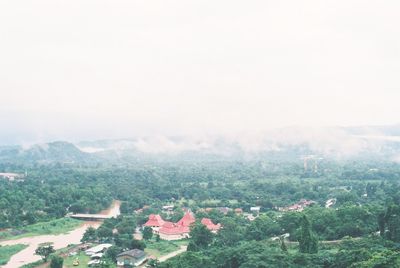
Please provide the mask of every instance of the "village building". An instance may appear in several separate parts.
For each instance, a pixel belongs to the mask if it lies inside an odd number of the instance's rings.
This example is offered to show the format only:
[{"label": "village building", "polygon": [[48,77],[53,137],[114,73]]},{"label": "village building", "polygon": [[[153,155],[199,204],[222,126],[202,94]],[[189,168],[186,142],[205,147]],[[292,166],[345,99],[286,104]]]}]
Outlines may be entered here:
[{"label": "village building", "polygon": [[168,215],[172,215],[174,213],[173,209],[174,211],[174,205],[166,205],[162,207],[162,211]]},{"label": "village building", "polygon": [[149,217],[148,221],[144,224],[144,226],[153,227],[161,227],[165,222],[159,214],[150,214]]},{"label": "village building", "polygon": [[98,254],[94,254],[89,257],[93,260],[94,259],[101,259],[102,258],[104,254],[102,253],[96,253]]},{"label": "village building", "polygon": [[217,207],[216,209],[220,212],[224,214],[225,215],[232,210],[230,209],[232,208],[224,207]]},{"label": "village building", "polygon": [[24,181],[24,177],[26,177],[22,174],[12,173],[0,173],[0,178],[1,178],[11,181]]},{"label": "village building", "polygon": [[211,219],[207,218],[203,218],[201,221],[201,223],[207,227],[211,232],[216,233],[218,232],[221,227],[221,225],[219,224],[214,224]]},{"label": "village building", "polygon": [[98,245],[93,247],[86,250],[85,253],[86,255],[90,256],[101,253],[105,252],[108,248],[112,246],[112,244],[100,244]]},{"label": "village building", "polygon": [[195,218],[191,212],[186,212],[182,218],[175,224],[179,226],[184,226],[188,227],[195,222]]},{"label": "village building", "polygon": [[165,221],[164,221],[160,215],[156,214],[150,214],[149,217],[148,221],[144,224],[144,226],[151,227],[153,231],[153,233],[158,234],[159,229],[167,222]]},{"label": "village building", "polygon": [[216,207],[214,208],[208,207],[206,208],[202,208],[198,210],[201,212],[206,212],[208,213],[215,210],[225,215],[231,211],[232,211],[232,209],[227,207]]},{"label": "village building", "polygon": [[256,213],[258,215],[260,213],[261,207],[259,206],[255,206],[257,207],[250,207],[250,211],[253,213]]},{"label": "village building", "polygon": [[190,229],[190,227],[181,225],[179,226],[173,223],[168,222],[161,228],[160,229],[159,234],[161,239],[166,240],[178,240],[182,239],[187,238],[189,237]]},{"label": "village building", "polygon": [[253,216],[253,214],[249,213],[244,213],[243,215],[246,219],[250,221],[254,221],[258,216],[257,214],[257,216]]},{"label": "village building", "polygon": [[159,230],[159,234],[161,239],[168,240],[177,240],[190,237],[189,236],[190,230],[190,225],[194,223],[195,219],[192,213],[190,212],[186,212],[182,218],[176,223],[167,222],[167,223],[162,226]]},{"label": "village building", "polygon": [[117,255],[117,266],[119,267],[132,266],[136,267],[142,264],[147,260],[147,256],[145,252],[141,250],[137,249],[133,249],[133,250],[126,251],[121,253]]},{"label": "village building", "polygon": [[328,208],[329,208],[335,205],[337,200],[335,199],[337,198],[331,198],[333,199],[328,199],[325,204],[325,207]]},{"label": "village building", "polygon": [[165,211],[172,211],[174,209],[174,205],[164,205],[166,206],[162,206],[162,210]]},{"label": "village building", "polygon": [[[190,231],[190,227],[195,221],[195,217],[191,212],[187,211],[181,219],[177,223],[173,223],[168,221],[163,220],[161,216],[152,214],[150,215],[148,221],[144,225],[152,228],[154,233],[159,235],[161,239],[166,240],[178,240],[190,237],[189,236]],[[201,222],[203,224],[211,231],[215,233],[221,228],[220,224],[214,224],[211,220],[207,218],[203,218]]]},{"label": "village building", "polygon": [[243,209],[241,208],[235,208],[234,211],[236,214],[242,214],[243,213]]},{"label": "village building", "polygon": [[140,214],[143,213],[143,209],[141,208],[139,209],[134,210],[135,215],[136,214]]},{"label": "village building", "polygon": [[279,208],[280,211],[292,211],[299,212],[303,211],[306,207],[316,204],[316,202],[311,200],[301,199],[299,202],[290,206],[282,208]]}]

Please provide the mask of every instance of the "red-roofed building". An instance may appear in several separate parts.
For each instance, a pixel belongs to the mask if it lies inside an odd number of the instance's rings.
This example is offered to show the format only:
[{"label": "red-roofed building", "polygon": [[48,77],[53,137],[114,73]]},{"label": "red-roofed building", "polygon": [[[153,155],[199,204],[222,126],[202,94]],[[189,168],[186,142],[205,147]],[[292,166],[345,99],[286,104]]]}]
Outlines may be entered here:
[{"label": "red-roofed building", "polygon": [[176,224],[170,222],[163,225],[159,230],[159,234],[161,239],[168,240],[177,240],[190,237],[189,236],[190,230],[190,225],[194,223],[195,219],[192,213],[190,212],[186,212],[182,218],[183,219],[179,220]]},{"label": "red-roofed building", "polygon": [[180,226],[183,226],[188,227],[195,222],[195,219],[192,213],[190,212],[186,212],[182,218],[182,219],[177,222],[176,224]]},{"label": "red-roofed building", "polygon": [[237,214],[242,214],[243,212],[242,208],[236,208],[235,210],[234,208],[234,212]]},{"label": "red-roofed building", "polygon": [[167,224],[160,228],[159,233],[161,239],[168,240],[178,240],[182,239],[187,238],[189,237],[190,229],[191,228],[187,227],[180,225],[180,226],[175,224],[169,225],[171,224]]},{"label": "red-roofed building", "polygon": [[209,230],[215,233],[219,231],[218,230],[222,227],[221,226],[220,224],[214,224],[211,219],[207,218],[203,218],[201,221],[202,224],[206,226]]},{"label": "red-roofed building", "polygon": [[160,215],[150,214],[149,217],[148,221],[144,224],[144,226],[155,227],[161,227],[165,222]]},{"label": "red-roofed building", "polygon": [[159,229],[166,223],[162,218],[160,215],[156,214],[150,214],[149,217],[148,221],[143,225],[152,228],[154,233],[158,233]]},{"label": "red-roofed building", "polygon": [[189,237],[190,229],[190,225],[195,222],[195,218],[191,212],[186,212],[182,218],[176,223],[169,222],[162,219],[160,215],[150,214],[148,221],[144,225],[152,228],[154,234],[159,234],[161,239],[168,240],[177,240]]},{"label": "red-roofed building", "polygon": [[[191,212],[186,212],[182,218],[177,223],[173,223],[168,221],[163,220],[160,215],[156,215],[152,214],[149,216],[149,220],[143,225],[146,226],[152,227],[154,233],[159,234],[161,239],[168,240],[178,240],[190,237],[189,236],[190,230],[190,226],[195,222],[195,218]],[[215,233],[221,228],[220,224],[214,224],[211,220],[207,218],[203,218],[201,222],[203,224],[211,231]]]}]

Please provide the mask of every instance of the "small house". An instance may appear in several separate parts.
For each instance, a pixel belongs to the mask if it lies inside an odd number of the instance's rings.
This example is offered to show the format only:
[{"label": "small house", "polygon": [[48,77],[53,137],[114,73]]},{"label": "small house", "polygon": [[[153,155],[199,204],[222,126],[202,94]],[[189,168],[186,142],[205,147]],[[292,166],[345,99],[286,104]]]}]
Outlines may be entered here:
[{"label": "small house", "polygon": [[108,248],[112,246],[112,244],[100,244],[96,246],[91,248],[87,249],[85,252],[86,255],[91,256],[96,254],[105,252]]},{"label": "small house", "polygon": [[231,209],[227,207],[217,207],[216,209],[220,212],[225,215],[229,212],[231,211]]},{"label": "small house", "polygon": [[257,213],[258,215],[261,209],[261,207],[259,206],[255,206],[257,207],[251,207],[250,210],[252,213]]},{"label": "small house", "polygon": [[243,214],[243,212],[242,208],[235,208],[234,210],[235,214]]},{"label": "small house", "polygon": [[133,249],[133,250],[126,251],[121,253],[117,255],[117,266],[120,267],[129,266],[134,266],[134,267],[138,266],[142,264],[147,260],[147,256],[145,252],[141,250],[137,249]]},{"label": "small house", "polygon": [[166,206],[162,206],[162,210],[165,211],[172,211],[174,209],[174,205],[164,205]]}]

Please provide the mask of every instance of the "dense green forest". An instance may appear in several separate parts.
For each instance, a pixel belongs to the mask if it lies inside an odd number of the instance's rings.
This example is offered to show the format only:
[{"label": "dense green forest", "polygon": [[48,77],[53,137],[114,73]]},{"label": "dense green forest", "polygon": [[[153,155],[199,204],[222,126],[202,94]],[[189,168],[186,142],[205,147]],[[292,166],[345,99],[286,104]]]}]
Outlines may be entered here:
[{"label": "dense green forest", "polygon": [[[78,213],[85,212],[94,213],[108,207],[114,199],[122,201],[121,214],[117,219],[107,220],[93,235],[100,240],[116,242],[116,253],[127,247],[146,247],[132,243],[132,233],[136,226],[142,225],[150,213],[160,213],[166,218],[180,219],[182,207],[187,207],[196,213],[196,218],[209,217],[216,223],[221,223],[223,228],[217,235],[211,234],[207,243],[197,243],[193,234],[188,252],[159,265],[161,267],[350,267],[398,267],[399,220],[396,215],[400,201],[400,165],[392,163],[359,161],[355,162],[324,161],[318,163],[318,170],[305,171],[301,161],[217,161],[210,162],[152,161],[132,164],[110,165],[100,163],[83,165],[63,164],[24,165],[20,164],[0,164],[2,172],[28,172],[23,181],[0,180],[0,228],[21,229],[28,225],[64,217],[68,212]],[[306,208],[301,212],[284,212],[279,209],[294,204],[301,199],[316,201],[313,205]],[[261,214],[252,221],[232,211],[237,207],[248,213],[253,206],[261,206]],[[300,248],[311,248],[301,243],[307,233],[316,241],[317,249],[309,252]],[[161,206],[174,203],[176,212],[173,216],[162,214]],[[225,207],[233,209],[225,215],[218,210],[203,209]],[[326,209],[325,204],[328,199],[335,199],[336,203]],[[134,211],[144,207],[148,208],[140,215]],[[374,266],[370,263],[382,263],[383,266]],[[308,230],[304,229],[304,222],[308,222]],[[116,227],[118,234],[111,232]],[[280,239],[285,233],[287,239]]]}]

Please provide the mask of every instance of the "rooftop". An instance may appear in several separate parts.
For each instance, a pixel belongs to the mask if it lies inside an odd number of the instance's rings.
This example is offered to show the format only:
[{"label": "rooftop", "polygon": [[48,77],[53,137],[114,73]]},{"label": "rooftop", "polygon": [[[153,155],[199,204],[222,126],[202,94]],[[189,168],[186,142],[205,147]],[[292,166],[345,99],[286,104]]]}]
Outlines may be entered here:
[{"label": "rooftop", "polygon": [[165,222],[160,215],[150,214],[149,217],[148,221],[143,225],[145,226],[156,227],[160,227],[164,225]]},{"label": "rooftop", "polygon": [[211,219],[207,218],[203,218],[201,221],[202,224],[206,226],[209,230],[216,231],[220,229],[221,225],[219,224],[214,224]]},{"label": "rooftop", "polygon": [[188,227],[193,223],[195,222],[195,219],[192,213],[190,212],[186,212],[184,216],[183,215],[182,219],[177,222],[177,225],[179,225],[183,226]]},{"label": "rooftop", "polygon": [[117,257],[128,256],[132,257],[136,259],[144,258],[143,257],[147,254],[143,251],[138,249],[134,249],[132,250],[126,251],[121,253],[117,255]]}]

